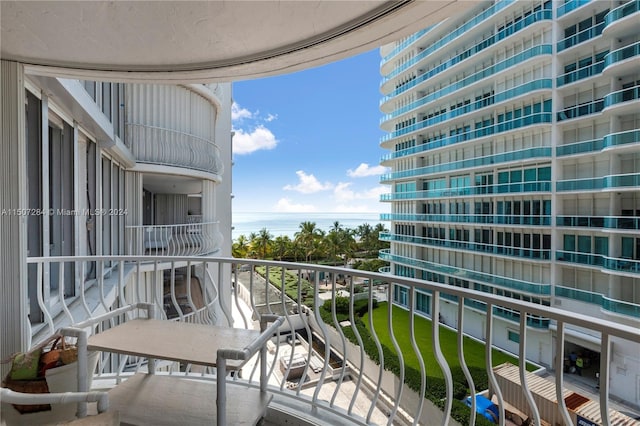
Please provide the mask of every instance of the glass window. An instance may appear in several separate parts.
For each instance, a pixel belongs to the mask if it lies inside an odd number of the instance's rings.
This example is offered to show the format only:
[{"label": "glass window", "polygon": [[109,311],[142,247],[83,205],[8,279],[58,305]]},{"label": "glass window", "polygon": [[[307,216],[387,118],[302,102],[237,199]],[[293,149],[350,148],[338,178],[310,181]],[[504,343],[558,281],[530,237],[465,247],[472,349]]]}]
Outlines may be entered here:
[{"label": "glass window", "polygon": [[634,239],[630,237],[622,237],[621,240],[621,250],[621,256],[622,258],[633,259],[634,257]]},{"label": "glass window", "polygon": [[535,182],[536,180],[537,170],[535,169],[528,169],[524,171],[524,181],[527,182]]},{"label": "glass window", "polygon": [[566,235],[565,233],[563,240],[563,250],[566,251],[575,251],[575,235]]},{"label": "glass window", "polygon": [[514,331],[508,330],[508,340],[519,344],[520,342],[520,334]]},{"label": "glass window", "polygon": [[606,237],[594,237],[594,253],[606,256],[608,255],[608,238]]},{"label": "glass window", "polygon": [[538,180],[541,181],[550,181],[551,179],[551,167],[543,167],[538,169]]},{"label": "glass window", "polygon": [[522,181],[522,171],[520,170],[514,170],[510,172],[510,182],[513,183],[517,183]]},{"label": "glass window", "polygon": [[578,236],[578,251],[582,253],[590,253],[591,251],[591,237],[589,236],[584,236],[580,235],[582,236]]}]

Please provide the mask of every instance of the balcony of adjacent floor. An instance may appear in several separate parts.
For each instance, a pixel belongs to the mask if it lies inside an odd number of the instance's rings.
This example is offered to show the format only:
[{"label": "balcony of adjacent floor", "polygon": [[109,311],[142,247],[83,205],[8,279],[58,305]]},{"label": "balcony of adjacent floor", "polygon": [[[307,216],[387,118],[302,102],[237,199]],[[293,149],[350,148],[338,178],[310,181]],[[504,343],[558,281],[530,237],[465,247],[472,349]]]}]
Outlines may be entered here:
[{"label": "balcony of adjacent floor", "polygon": [[556,147],[556,153],[557,157],[583,155],[590,155],[595,152],[604,151],[619,153],[630,152],[635,152],[640,142],[640,130],[631,130],[627,131],[609,134],[600,139],[594,139],[569,143]]},{"label": "balcony of adjacent floor", "polygon": [[504,183],[481,186],[470,186],[450,188],[435,189],[416,191],[396,192],[381,194],[380,201],[384,202],[402,200],[414,200],[459,197],[485,196],[489,194],[507,194],[530,193],[550,193],[552,184],[550,181],[532,181],[530,182]]},{"label": "balcony of adjacent floor", "polygon": [[[452,75],[457,64],[472,56],[481,55],[490,55],[499,49],[501,42],[516,33],[523,37],[531,36],[541,24],[550,23],[552,18],[552,10],[545,9],[536,11],[518,20],[511,23],[494,34],[453,57],[452,57],[426,72],[418,70],[419,78],[430,78],[437,75],[441,78],[446,78],[446,75]],[[447,45],[454,37],[450,39],[451,34],[464,34],[463,25],[451,33],[420,52],[408,61],[401,64],[388,74],[382,77],[380,84],[380,89],[384,94],[394,90],[392,86],[399,76],[413,68],[418,67],[422,61],[427,61],[430,55],[441,47]],[[497,3],[494,8],[502,7],[512,1]]]},{"label": "balcony of adjacent floor", "polygon": [[640,18],[640,0],[631,0],[608,12],[605,18],[605,27],[602,34],[607,37],[622,39],[632,35],[637,34],[638,28],[638,21]]},{"label": "balcony of adjacent floor", "polygon": [[167,166],[180,169],[179,173],[205,177],[211,179],[219,179],[223,172],[223,162],[220,156],[220,151],[215,141],[177,130],[132,123],[127,123],[125,143],[132,153],[137,163],[136,170],[142,172],[171,173]]},{"label": "balcony of adjacent floor", "polygon": [[219,222],[203,222],[201,216],[192,215],[189,222],[184,224],[127,226],[125,233],[127,254],[139,256],[144,255],[169,256],[201,256],[213,254],[221,249],[223,237],[219,230]]},{"label": "balcony of adjacent floor", "polygon": [[473,158],[430,166],[422,167],[384,174],[380,176],[380,183],[390,182],[411,177],[423,177],[427,176],[432,177],[436,174],[486,166],[505,166],[510,163],[517,162],[521,164],[525,162],[545,161],[551,157],[552,148],[548,147],[534,147],[520,150]]},{"label": "balcony of adjacent floor", "polygon": [[569,251],[565,250],[556,250],[556,260],[558,261],[600,269],[604,272],[617,274],[636,278],[640,276],[640,260],[623,257],[612,257],[602,254]]},{"label": "balcony of adjacent floor", "polygon": [[591,229],[596,228],[602,229],[606,231],[626,233],[632,231],[636,231],[640,230],[640,217],[630,216],[607,216],[591,215],[587,216],[579,215],[567,216],[556,216],[556,226],[569,228],[578,227],[587,228]]},{"label": "balcony of adjacent floor", "polygon": [[635,70],[640,69],[640,41],[632,44],[622,47],[611,52],[605,56],[604,63],[603,74],[607,76],[614,77],[621,76],[632,75]]},{"label": "balcony of adjacent floor", "polygon": [[385,233],[380,233],[380,240],[384,241],[397,242],[423,247],[434,247],[454,251],[466,251],[481,254],[490,254],[495,256],[516,257],[525,260],[539,261],[551,259],[551,252],[550,248],[541,248],[539,239],[537,243],[538,247],[534,247],[530,240],[528,247],[523,246],[497,244],[492,244],[479,242],[433,237],[426,237]]},{"label": "balcony of adjacent floor", "polygon": [[592,315],[601,317],[615,321],[620,321],[622,318],[627,320],[631,319],[640,322],[640,304],[626,302],[597,292],[585,290],[577,288],[555,285],[554,292],[556,299],[560,299],[561,303],[555,303],[566,309],[577,310],[583,312],[590,311]]},{"label": "balcony of adjacent floor", "polygon": [[593,0],[566,0],[563,4],[559,5],[559,6],[556,10],[556,18],[560,18],[584,6]]},{"label": "balcony of adjacent floor", "polygon": [[627,87],[617,91],[607,94],[603,100],[603,114],[608,115],[608,114],[623,115],[636,113],[640,108],[640,84],[637,84],[631,87]]},{"label": "balcony of adjacent floor", "polygon": [[636,173],[624,174],[609,175],[600,177],[586,178],[566,179],[557,181],[556,186],[556,191],[567,193],[571,192],[616,191],[620,192],[625,191],[633,192],[637,191],[640,184],[640,174]]},{"label": "balcony of adjacent floor", "polygon": [[[212,423],[222,410],[230,425],[235,415],[253,417],[251,424],[343,425],[396,424],[455,425],[472,423],[483,414],[474,398],[468,399],[471,411],[460,400],[489,388],[501,423],[517,414],[534,423],[575,424],[575,415],[597,424],[621,425],[631,420],[620,412],[634,410],[620,401],[619,376],[614,374],[621,361],[611,350],[612,345],[639,345],[640,329],[622,323],[475,290],[423,280],[343,268],[250,259],[109,256],[105,257],[33,258],[27,261],[41,279],[54,264],[64,270],[63,264],[94,265],[95,276],[106,278],[87,282],[80,280],[75,296],[66,295],[58,301],[48,298],[49,289],[38,293],[44,329],[54,331],[65,326],[65,333],[88,333],[87,341],[78,342],[81,348],[93,347],[97,365],[86,382],[79,367],[78,384],[108,391],[108,412],[118,411],[123,424],[157,424]],[[133,345],[148,354],[159,340],[168,351],[186,352],[174,330],[229,333],[260,337],[246,350],[263,354],[229,365],[233,373],[225,374],[224,362],[214,368],[164,359],[122,354],[122,347]],[[589,345],[600,373],[599,388],[593,375],[590,387],[579,388],[578,375],[566,373],[565,357],[581,340],[576,340],[575,329],[590,337]],[[200,288],[201,303],[187,295],[184,305],[176,283],[176,276],[198,277],[195,286]],[[546,369],[522,360],[545,355],[539,348],[539,333],[545,333],[558,356],[549,355]],[[506,342],[507,330],[499,328],[503,319],[512,324],[509,336],[513,353],[485,348],[485,342]],[[164,321],[166,326],[140,340],[131,339],[118,330],[148,329]],[[234,341],[212,340],[193,341],[194,350],[213,344],[233,346]],[[467,337],[456,325],[482,329],[482,339]],[[40,414],[49,421],[67,421],[56,411],[31,414],[28,422]],[[256,323],[278,318],[276,326],[254,331]],[[550,411],[538,400],[540,392],[555,407]],[[99,328],[80,329],[69,324],[96,324]],[[11,406],[3,402],[2,417],[10,416]],[[507,378],[506,368],[524,381]],[[579,397],[582,404],[575,408],[568,401]],[[208,273],[209,269],[233,271],[229,274]],[[74,403],[66,414],[73,419],[76,408]],[[168,292],[163,300],[161,290]]]},{"label": "balcony of adjacent floor", "polygon": [[[464,88],[468,88],[470,90],[482,81],[488,78],[493,77],[497,78],[504,72],[514,66],[519,65],[525,67],[530,63],[541,61],[544,56],[550,57],[553,50],[553,46],[549,44],[539,44],[528,48],[505,59],[470,75],[457,82],[448,85],[429,94],[415,102],[422,104],[456,92]],[[383,112],[391,114],[388,116],[383,116],[381,122],[394,117],[407,111],[414,108],[413,103],[411,105],[393,110],[394,106],[392,100],[412,88],[420,89],[420,86],[433,76],[431,73],[426,73],[404,84],[385,96],[380,101],[380,108]]]},{"label": "balcony of adjacent floor", "polygon": [[398,222],[419,222],[452,223],[483,224],[511,226],[515,225],[522,226],[551,226],[551,216],[539,214],[524,215],[508,214],[428,214],[384,213],[380,215],[380,220]]}]

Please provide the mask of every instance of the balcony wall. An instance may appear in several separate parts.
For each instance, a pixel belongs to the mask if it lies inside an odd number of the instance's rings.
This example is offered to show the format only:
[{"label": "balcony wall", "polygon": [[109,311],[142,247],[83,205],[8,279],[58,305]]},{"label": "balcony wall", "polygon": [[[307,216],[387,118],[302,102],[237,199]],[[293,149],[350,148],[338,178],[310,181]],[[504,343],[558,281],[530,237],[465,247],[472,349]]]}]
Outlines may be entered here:
[{"label": "balcony wall", "polygon": [[125,143],[133,153],[137,162],[186,168],[221,175],[224,170],[220,150],[215,141],[215,130],[219,103],[214,92],[203,85],[193,86],[172,86],[131,84],[126,86],[126,130]]}]

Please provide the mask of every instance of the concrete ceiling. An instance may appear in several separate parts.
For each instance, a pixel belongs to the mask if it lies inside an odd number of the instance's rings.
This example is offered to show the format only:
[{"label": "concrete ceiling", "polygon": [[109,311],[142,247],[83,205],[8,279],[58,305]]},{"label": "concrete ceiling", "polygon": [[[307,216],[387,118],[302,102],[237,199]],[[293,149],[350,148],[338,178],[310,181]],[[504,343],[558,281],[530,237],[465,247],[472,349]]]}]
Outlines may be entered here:
[{"label": "concrete ceiling", "polygon": [[2,59],[24,62],[32,72],[45,75],[125,81],[186,82],[230,81],[286,73],[326,63],[379,47],[446,18],[464,9],[471,0],[329,1],[300,0],[292,1],[33,1],[2,1],[0,5],[1,26],[0,43]]}]

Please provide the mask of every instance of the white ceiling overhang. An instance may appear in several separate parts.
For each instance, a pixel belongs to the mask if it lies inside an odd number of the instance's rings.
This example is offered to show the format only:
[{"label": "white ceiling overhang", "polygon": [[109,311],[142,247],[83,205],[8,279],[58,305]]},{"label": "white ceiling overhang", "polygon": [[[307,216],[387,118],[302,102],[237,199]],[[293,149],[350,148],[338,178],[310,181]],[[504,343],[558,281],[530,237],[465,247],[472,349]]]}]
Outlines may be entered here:
[{"label": "white ceiling overhang", "polygon": [[287,73],[327,63],[370,50],[408,35],[465,9],[466,4],[480,0],[358,1],[314,1],[310,0],[280,1],[4,1],[0,2],[1,29],[0,42],[2,59],[24,62],[34,73],[69,78],[178,83],[228,81]]}]

